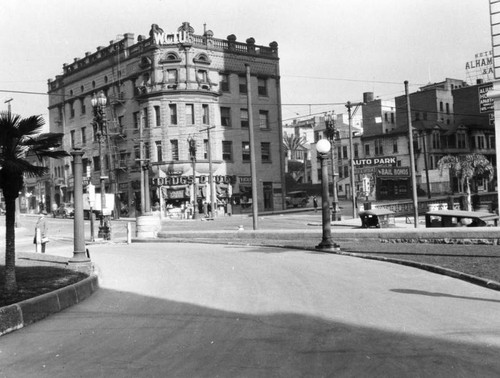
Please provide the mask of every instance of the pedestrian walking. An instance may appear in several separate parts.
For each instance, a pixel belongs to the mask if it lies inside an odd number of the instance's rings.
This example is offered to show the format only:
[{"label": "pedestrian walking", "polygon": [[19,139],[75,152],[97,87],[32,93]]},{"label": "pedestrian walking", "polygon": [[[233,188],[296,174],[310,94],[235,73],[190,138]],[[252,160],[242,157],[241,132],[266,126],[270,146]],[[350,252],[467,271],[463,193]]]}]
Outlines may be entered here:
[{"label": "pedestrian walking", "polygon": [[313,205],[315,213],[317,212],[318,203],[317,200],[316,196],[313,196]]},{"label": "pedestrian walking", "polygon": [[46,243],[49,241],[48,236],[48,226],[46,217],[48,213],[43,209],[38,220],[35,227],[35,232],[34,243],[36,246],[36,250],[38,253],[39,245],[41,246],[41,253],[45,253]]}]

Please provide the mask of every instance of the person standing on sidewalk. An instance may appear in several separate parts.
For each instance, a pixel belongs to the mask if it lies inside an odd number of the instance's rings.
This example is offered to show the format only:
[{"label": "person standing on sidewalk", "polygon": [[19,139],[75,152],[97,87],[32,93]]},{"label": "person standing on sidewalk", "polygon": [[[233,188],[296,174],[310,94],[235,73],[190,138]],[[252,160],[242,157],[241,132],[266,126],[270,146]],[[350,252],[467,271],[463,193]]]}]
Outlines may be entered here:
[{"label": "person standing on sidewalk", "polygon": [[37,244],[41,244],[41,253],[45,253],[45,248],[48,241],[48,236],[47,238],[48,230],[47,220],[46,218],[47,212],[43,209],[38,220],[37,221],[35,228],[35,234],[34,243]]},{"label": "person standing on sidewalk", "polygon": [[315,213],[317,212],[318,203],[317,200],[316,196],[313,196],[313,205]]}]

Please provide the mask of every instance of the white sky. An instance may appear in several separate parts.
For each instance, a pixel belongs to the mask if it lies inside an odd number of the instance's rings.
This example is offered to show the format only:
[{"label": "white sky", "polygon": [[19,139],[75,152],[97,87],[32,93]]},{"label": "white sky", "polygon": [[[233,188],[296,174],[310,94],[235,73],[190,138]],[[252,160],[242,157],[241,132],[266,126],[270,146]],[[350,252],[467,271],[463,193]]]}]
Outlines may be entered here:
[{"label": "white sky", "polygon": [[491,50],[488,0],[278,0],[142,0],[12,0],[2,2],[0,9],[0,110],[7,110],[6,99],[13,98],[11,111],[26,116],[40,113],[48,122],[47,95],[23,94],[8,91],[47,92],[47,80],[61,74],[63,63],[71,63],[75,57],[83,57],[86,51],[94,52],[97,46],[106,46],[118,35],[128,32],[147,36],[152,22],[170,33],[187,20],[198,34],[202,34],[204,22],[214,33],[214,37],[223,39],[234,33],[239,41],[243,42],[249,37],[254,37],[258,45],[267,45],[273,41],[278,41],[282,82],[283,119],[287,121],[294,117],[330,111],[345,112],[345,106],[330,104],[361,101],[363,92],[371,92],[386,100],[404,93],[404,81],[408,79],[412,93],[420,85],[441,81],[448,77],[466,80],[465,63],[474,59],[476,53]]}]

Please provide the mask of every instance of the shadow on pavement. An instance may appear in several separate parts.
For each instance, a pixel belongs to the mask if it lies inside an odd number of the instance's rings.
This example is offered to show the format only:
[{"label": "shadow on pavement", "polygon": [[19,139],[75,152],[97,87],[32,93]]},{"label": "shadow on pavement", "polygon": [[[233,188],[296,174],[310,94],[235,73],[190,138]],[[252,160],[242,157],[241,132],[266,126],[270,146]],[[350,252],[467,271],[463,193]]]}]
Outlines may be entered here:
[{"label": "shadow on pavement", "polygon": [[[2,337],[2,374],[6,376],[31,376],[44,377],[67,376],[71,372],[84,376],[173,376],[177,377],[214,376],[228,377],[245,376],[303,377],[307,376],[394,377],[398,376],[411,377],[421,376],[450,377],[492,377],[500,375],[499,347],[466,342],[463,334],[445,336],[463,338],[455,342],[413,335],[402,330],[395,332],[349,324],[297,313],[254,314],[225,311],[186,303],[106,289],[102,289],[80,304],[24,329]],[[472,329],[470,339],[479,337]],[[336,311],[332,307],[331,313],[334,318]]]}]

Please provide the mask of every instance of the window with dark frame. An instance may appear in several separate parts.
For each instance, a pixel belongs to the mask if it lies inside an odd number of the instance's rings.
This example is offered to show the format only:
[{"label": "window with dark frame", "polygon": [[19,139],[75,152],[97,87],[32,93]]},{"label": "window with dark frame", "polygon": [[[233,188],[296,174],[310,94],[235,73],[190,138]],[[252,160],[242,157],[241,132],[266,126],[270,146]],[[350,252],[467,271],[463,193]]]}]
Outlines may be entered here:
[{"label": "window with dark frame", "polygon": [[173,125],[177,125],[177,105],[175,104],[169,104],[170,118],[170,124]]},{"label": "window with dark frame", "polygon": [[144,108],[143,111],[143,127],[145,128],[149,128],[149,123],[148,108]]},{"label": "window with dark frame", "polygon": [[174,139],[173,139],[171,141],[170,139],[171,151],[172,160],[174,161],[178,161],[179,159],[179,151],[178,140]]},{"label": "window with dark frame", "polygon": [[140,112],[135,112],[133,113],[134,123],[134,129],[139,129],[140,119]]},{"label": "window with dark frame", "polygon": [[220,88],[222,92],[230,92],[229,75],[230,74],[225,74],[221,73],[220,76]]},{"label": "window with dark frame", "polygon": [[82,127],[81,130],[81,140],[83,145],[85,145],[87,141],[86,136],[86,127]]},{"label": "window with dark frame", "polygon": [[221,126],[230,127],[231,127],[231,123],[230,108],[228,107],[222,107],[220,108],[221,116]]},{"label": "window with dark frame", "polygon": [[267,81],[267,79],[263,78],[258,78],[258,95],[261,96],[268,96]]},{"label": "window with dark frame", "polygon": [[242,161],[245,162],[250,162],[250,143],[248,142],[242,142]]},{"label": "window with dark frame", "polygon": [[186,116],[186,124],[191,125],[195,124],[194,109],[194,104],[185,104]]},{"label": "window with dark frame", "polygon": [[81,113],[82,115],[86,113],[85,98],[81,98],[80,101],[81,109]]},{"label": "window with dark frame", "polygon": [[94,171],[100,171],[101,169],[100,158],[99,156],[95,156],[92,158],[93,162]]},{"label": "window with dark frame", "polygon": [[225,161],[232,161],[232,141],[222,141],[222,159]]},{"label": "window with dark frame", "polygon": [[270,128],[269,125],[269,112],[265,110],[260,110],[259,113],[259,128],[262,130],[267,130]]},{"label": "window with dark frame", "polygon": [[246,77],[244,76],[239,76],[239,93],[242,94],[247,94],[247,84]]},{"label": "window with dark frame", "polygon": [[157,160],[158,162],[162,162],[163,160],[162,148],[162,144],[161,141],[155,141],[156,148]]},{"label": "window with dark frame", "polygon": [[161,125],[161,115],[160,106],[154,106],[155,118],[155,125],[156,127],[160,127]]},{"label": "window with dark frame", "polygon": [[271,162],[271,152],[270,143],[268,142],[262,142],[261,145],[261,161],[264,162]]},{"label": "window with dark frame", "polygon": [[210,122],[209,109],[209,105],[207,104],[202,104],[202,123],[206,125],[208,125]]},{"label": "window with dark frame", "polygon": [[240,109],[240,122],[241,128],[248,128],[249,126],[249,118],[248,109]]}]

